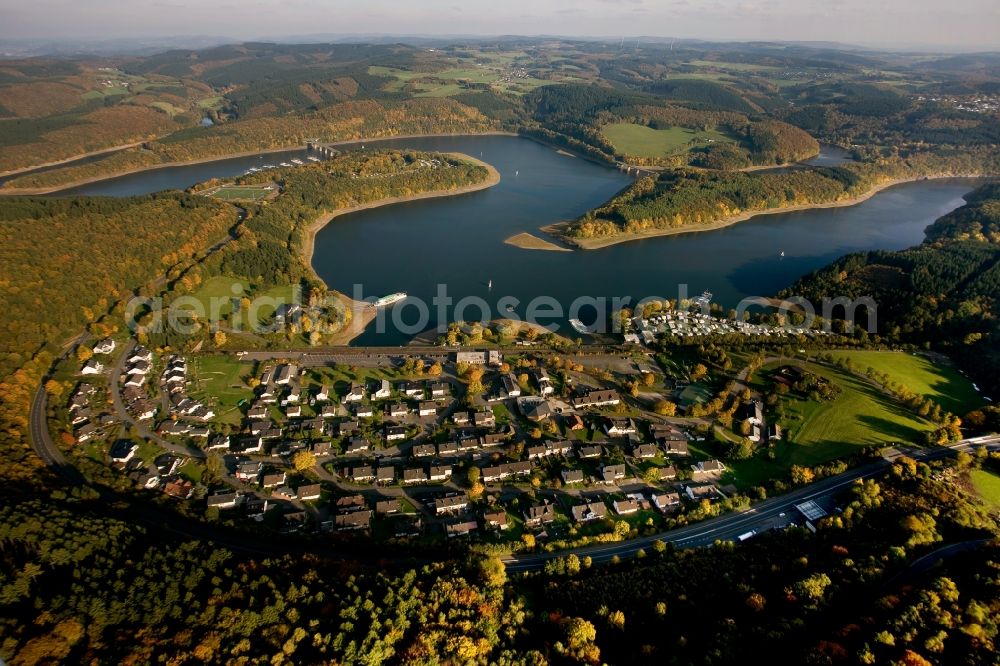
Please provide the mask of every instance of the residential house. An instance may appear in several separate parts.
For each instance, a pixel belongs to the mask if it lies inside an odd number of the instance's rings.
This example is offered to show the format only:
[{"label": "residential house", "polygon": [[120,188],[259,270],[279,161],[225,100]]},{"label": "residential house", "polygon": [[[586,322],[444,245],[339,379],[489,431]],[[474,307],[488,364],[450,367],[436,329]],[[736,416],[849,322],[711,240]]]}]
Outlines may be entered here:
[{"label": "residential house", "polygon": [[538,368],[533,371],[533,377],[541,395],[546,396],[552,394],[555,390],[550,377],[545,368]]},{"label": "residential house", "polygon": [[652,504],[656,509],[662,512],[666,512],[676,510],[680,505],[681,500],[680,495],[675,491],[660,493],[654,493],[650,495]]},{"label": "residential house", "polygon": [[652,444],[640,444],[642,445],[635,446],[632,451],[632,455],[636,458],[643,459],[647,459],[654,458],[658,452],[658,448]]},{"label": "residential house", "polygon": [[722,497],[722,495],[717,487],[710,483],[705,483],[701,484],[688,484],[684,489],[685,493],[691,501],[697,501],[704,499],[714,500]]},{"label": "residential house", "polygon": [[460,410],[453,413],[452,417],[452,422],[457,425],[467,425],[470,421],[470,415],[468,411]]},{"label": "residential house", "polygon": [[767,432],[767,437],[769,441],[782,440],[782,430],[780,425],[776,423],[768,425]]},{"label": "residential house", "polygon": [[106,338],[96,343],[92,351],[97,354],[110,354],[116,349],[116,344],[114,340],[110,338]]},{"label": "residential house", "polygon": [[437,407],[436,403],[428,401],[420,402],[419,406],[418,413],[420,417],[436,416],[437,412]]},{"label": "residential house", "polygon": [[409,413],[409,408],[403,403],[393,403],[387,408],[387,413],[390,418],[401,418],[407,416]]},{"label": "residential house", "polygon": [[354,413],[355,417],[360,418],[374,418],[374,411],[373,407],[369,404],[357,404],[354,409]]},{"label": "residential house", "polygon": [[584,504],[573,506],[571,510],[572,515],[575,521],[580,522],[586,522],[599,519],[604,519],[607,515],[607,506],[602,502],[595,500]]},{"label": "residential house", "polygon": [[521,405],[521,410],[526,419],[535,423],[540,423],[552,417],[552,408],[546,400],[532,400],[526,399]]},{"label": "residential house", "polygon": [[109,451],[109,457],[111,462],[123,465],[129,462],[134,456],[139,448],[133,441],[122,439],[118,439],[111,447]]},{"label": "residential house", "polygon": [[410,398],[423,397],[425,391],[424,386],[422,383],[414,381],[409,381],[399,384],[398,389],[400,393]]},{"label": "residential house", "polygon": [[137,346],[128,356],[126,359],[126,363],[135,363],[141,361],[148,363],[152,361],[152,352],[147,348],[143,346]]},{"label": "residential house", "polygon": [[235,492],[228,492],[207,496],[207,507],[214,508],[221,510],[233,509],[238,505],[241,495]]},{"label": "residential house", "polygon": [[445,532],[448,538],[463,536],[466,536],[472,532],[478,530],[478,523],[474,520],[462,520],[445,523],[444,526]]},{"label": "residential house", "polygon": [[282,485],[286,482],[286,474],[284,471],[270,474],[265,474],[262,479],[262,486],[265,488],[275,488]]},{"label": "residential house", "polygon": [[556,518],[556,514],[555,505],[548,501],[545,501],[540,504],[529,507],[524,513],[525,521],[525,525],[529,527],[534,527],[553,522]]},{"label": "residential house", "polygon": [[300,418],[302,415],[302,410],[301,406],[296,404],[297,405],[291,405],[286,408],[286,418]]},{"label": "residential house", "polygon": [[585,426],[581,417],[575,414],[571,414],[564,417],[564,422],[567,430],[574,431],[583,430]]},{"label": "residential house", "polygon": [[568,485],[573,484],[585,482],[585,476],[583,470],[563,469],[561,474],[564,484]]},{"label": "residential house", "polygon": [[411,456],[416,458],[425,457],[431,457],[435,455],[436,450],[434,444],[419,444],[413,446],[411,450]]},{"label": "residential house", "polygon": [[383,485],[388,485],[394,483],[395,479],[395,467],[391,466],[384,466],[378,468],[376,472],[376,483]]},{"label": "residential house", "polygon": [[473,416],[472,422],[475,427],[492,427],[496,425],[496,420],[493,411],[489,409],[481,409],[473,412],[472,416]]},{"label": "residential house", "polygon": [[274,378],[274,382],[279,385],[288,385],[294,380],[298,379],[299,374],[298,367],[294,364],[283,364],[277,368]]},{"label": "residential house", "polygon": [[443,465],[441,466],[431,466],[429,470],[429,478],[431,482],[444,481],[452,477],[452,465]]},{"label": "residential house", "polygon": [[623,516],[633,514],[639,511],[640,507],[639,503],[633,499],[629,498],[622,500],[617,500],[613,501],[613,508],[616,513]]},{"label": "residential house", "polygon": [[438,515],[460,512],[465,510],[468,506],[468,498],[464,495],[451,495],[439,498],[433,501],[435,512]]},{"label": "residential house", "polygon": [[445,382],[433,382],[428,384],[428,389],[432,398],[437,399],[447,397],[449,393],[449,385]]},{"label": "residential house", "polygon": [[504,394],[508,397],[517,397],[521,396],[521,389],[516,379],[512,374],[510,373],[502,375],[501,380]]},{"label": "residential house", "polygon": [[96,375],[103,372],[104,368],[103,364],[95,359],[91,358],[82,367],[79,374],[84,375]]},{"label": "residential house", "polygon": [[353,437],[348,443],[346,449],[346,455],[359,455],[370,452],[372,449],[371,443],[367,440],[361,437]]},{"label": "residential house", "polygon": [[532,463],[525,461],[524,462],[506,463],[500,465],[487,467],[482,468],[481,477],[484,483],[490,483],[505,480],[512,477],[523,476],[530,474],[533,468]]},{"label": "residential house", "polygon": [[701,461],[692,466],[692,480],[697,481],[716,480],[720,478],[722,474],[727,468],[720,460],[708,460],[706,461]]},{"label": "residential house", "polygon": [[377,382],[371,389],[371,398],[374,400],[383,400],[391,398],[391,386],[388,380],[383,379]]},{"label": "residential house", "polygon": [[603,448],[599,445],[592,445],[590,446],[583,446],[578,449],[578,456],[582,459],[599,459],[603,454]]},{"label": "residential house", "polygon": [[428,480],[428,476],[426,472],[423,468],[408,468],[403,471],[402,483],[405,485],[409,485],[422,483],[426,483]]},{"label": "residential house", "polygon": [[329,401],[330,397],[330,390],[328,384],[322,384],[316,394],[314,399],[318,402],[325,402]]},{"label": "residential house", "polygon": [[507,514],[502,508],[497,510],[484,512],[483,517],[484,524],[489,528],[493,529],[506,530],[510,527]]},{"label": "residential house", "polygon": [[637,431],[634,422],[629,418],[605,418],[603,427],[609,437],[623,437],[636,434]]},{"label": "residential house", "polygon": [[261,475],[263,467],[263,463],[256,461],[250,461],[237,464],[235,475],[238,480],[249,483],[256,483]]},{"label": "residential house", "polygon": [[376,513],[381,516],[397,514],[401,511],[401,503],[399,499],[393,499],[380,500],[376,504]]},{"label": "residential house", "polygon": [[297,489],[297,498],[302,501],[312,501],[320,499],[321,495],[321,484],[309,484],[301,486]]},{"label": "residential house", "polygon": [[348,391],[342,399],[342,402],[346,404],[349,403],[359,402],[363,400],[365,396],[365,391],[363,385],[356,383],[352,383]]},{"label": "residential house", "polygon": [[336,528],[340,531],[345,531],[366,530],[370,528],[372,515],[372,511],[368,510],[360,510],[347,513],[337,514],[334,519]]},{"label": "residential house", "polygon": [[614,406],[620,404],[620,396],[615,390],[591,390],[583,395],[573,398],[572,403],[574,407],[580,409],[585,408],[609,406]]},{"label": "residential house", "polygon": [[375,472],[373,467],[368,465],[358,466],[351,469],[350,474],[350,478],[356,483],[365,483],[374,481],[375,477]]},{"label": "residential house", "polygon": [[606,464],[602,466],[602,477],[604,482],[609,484],[625,478],[626,472],[625,464]]},{"label": "residential house", "polygon": [[405,427],[401,426],[386,426],[385,431],[385,438],[387,442],[404,440],[407,436]]},{"label": "residential house", "polygon": [[459,447],[457,443],[453,441],[446,442],[443,442],[437,445],[437,454],[440,456],[452,456],[458,454]]}]

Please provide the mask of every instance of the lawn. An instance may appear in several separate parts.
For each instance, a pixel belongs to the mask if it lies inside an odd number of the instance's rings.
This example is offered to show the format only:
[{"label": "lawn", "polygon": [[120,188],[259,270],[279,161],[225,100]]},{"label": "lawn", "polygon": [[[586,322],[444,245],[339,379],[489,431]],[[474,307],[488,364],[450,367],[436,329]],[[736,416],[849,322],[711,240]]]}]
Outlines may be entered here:
[{"label": "lawn", "polygon": [[226,201],[261,201],[276,193],[276,189],[270,185],[241,186],[235,185],[227,185],[215,188],[206,191],[202,194]]},{"label": "lawn", "polygon": [[[824,377],[841,388],[840,394],[832,401],[818,402],[801,398],[792,394],[783,398],[782,407],[784,415],[779,421],[785,429],[785,440],[776,444],[775,460],[769,460],[760,454],[747,461],[733,463],[734,483],[743,488],[761,484],[771,478],[786,476],[792,465],[813,466],[851,455],[868,446],[905,442],[923,443],[923,435],[932,425],[897,404],[879,390],[867,382],[841,370],[807,363],[806,370]],[[759,374],[755,385],[762,383]]]},{"label": "lawn", "polygon": [[603,127],[601,132],[621,154],[642,157],[663,157],[682,152],[693,144],[703,144],[711,142],[733,142],[732,138],[716,130],[703,131],[677,127],[665,129],[655,129],[635,123],[612,123]]},{"label": "lawn", "polygon": [[969,474],[970,481],[978,494],[995,510],[1000,510],[1000,476],[993,472],[986,470],[972,470]]},{"label": "lawn", "polygon": [[189,394],[194,398],[205,401],[212,405],[216,414],[214,421],[236,425],[242,421],[242,414],[238,407],[240,400],[253,400],[253,392],[246,383],[244,378],[249,376],[253,369],[253,364],[240,362],[233,356],[221,355],[200,355],[192,356],[189,361],[189,373],[192,383]]},{"label": "lawn", "polygon": [[986,404],[968,379],[951,366],[941,363],[934,363],[925,356],[889,351],[840,351],[832,353],[835,358],[850,358],[858,370],[863,371],[870,367],[881,373],[886,373],[895,381],[911,390],[928,398],[940,405],[942,409],[961,416]]}]

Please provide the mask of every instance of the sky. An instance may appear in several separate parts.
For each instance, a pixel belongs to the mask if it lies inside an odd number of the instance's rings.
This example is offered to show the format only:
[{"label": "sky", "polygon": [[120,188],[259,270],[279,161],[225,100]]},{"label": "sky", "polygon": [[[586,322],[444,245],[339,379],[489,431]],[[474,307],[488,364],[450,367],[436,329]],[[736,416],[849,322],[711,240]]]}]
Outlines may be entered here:
[{"label": "sky", "polygon": [[835,41],[856,44],[896,46],[944,46],[964,48],[1000,48],[1000,0],[701,0],[319,0],[0,0],[0,38],[71,38],[75,40],[207,35],[228,37],[235,41],[319,34],[486,35],[512,34],[611,37],[648,36],[726,40]]}]

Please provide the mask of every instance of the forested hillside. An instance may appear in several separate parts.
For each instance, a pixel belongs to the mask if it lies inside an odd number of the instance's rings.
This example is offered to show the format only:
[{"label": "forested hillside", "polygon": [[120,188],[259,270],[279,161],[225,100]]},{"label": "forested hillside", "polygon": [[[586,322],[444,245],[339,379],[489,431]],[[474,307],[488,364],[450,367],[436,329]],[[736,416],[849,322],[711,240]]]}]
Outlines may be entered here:
[{"label": "forested hillside", "polygon": [[1000,162],[990,151],[945,154],[915,153],[903,158],[888,158],[875,163],[848,164],[836,167],[756,173],[704,173],[676,170],[642,178],[622,194],[570,225],[566,235],[579,239],[610,237],[653,231],[703,226],[745,214],[798,206],[838,203],[855,199],[880,186],[905,180],[944,175],[989,175],[1000,173]]},{"label": "forested hillside", "polygon": [[1000,188],[993,183],[968,194],[966,205],[939,219],[927,229],[927,239],[922,245],[897,252],[869,252],[849,255],[802,279],[783,293],[801,295],[818,303],[824,296],[873,297],[878,306],[878,333],[889,341],[921,344],[944,351],[961,362],[987,392],[1000,390],[1000,332],[997,316],[1000,311],[1000,245],[997,240],[998,210],[1000,206]]}]

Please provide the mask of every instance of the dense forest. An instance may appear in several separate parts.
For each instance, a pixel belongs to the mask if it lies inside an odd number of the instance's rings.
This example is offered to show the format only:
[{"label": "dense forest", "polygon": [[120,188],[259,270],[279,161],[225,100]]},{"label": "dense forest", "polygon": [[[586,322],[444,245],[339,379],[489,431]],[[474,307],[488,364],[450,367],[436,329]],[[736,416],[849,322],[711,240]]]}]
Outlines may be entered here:
[{"label": "dense forest", "polygon": [[960,362],[988,393],[1000,390],[1000,329],[996,320],[1000,307],[1000,245],[997,234],[1000,217],[1000,186],[990,183],[966,196],[967,204],[944,216],[928,227],[925,243],[896,253],[883,251],[851,254],[804,278],[785,291],[783,295],[797,294],[818,302],[825,296],[872,297],[878,305],[878,333],[888,341],[919,344],[944,351]]},{"label": "dense forest", "polygon": [[992,175],[1000,173],[998,158],[989,151],[966,151],[944,155],[931,152],[916,153],[867,163],[852,163],[834,167],[754,172],[700,172],[673,170],[641,178],[625,192],[571,224],[566,233],[570,238],[587,239],[639,233],[652,230],[702,226],[747,214],[796,206],[838,203],[853,200],[878,187],[905,180],[948,175]]},{"label": "dense forest", "polygon": [[[68,497],[60,488],[43,498],[16,485],[7,491],[19,500],[0,507],[0,651],[10,664],[69,663],[285,663],[664,664],[731,664],[750,654],[781,654],[783,663],[994,663],[1000,607],[999,552],[996,543],[997,525],[978,502],[960,489],[968,466],[997,462],[963,456],[955,466],[927,466],[902,458],[885,479],[862,481],[846,492],[843,511],[818,521],[815,535],[801,528],[761,535],[746,544],[678,551],[661,545],[629,561],[598,565],[574,555],[552,561],[544,572],[509,578],[496,558],[478,556],[409,568],[406,564],[331,561],[312,556],[239,554],[220,546],[174,537],[163,531],[106,515],[95,499]],[[929,573],[908,566],[923,555],[953,542],[969,547]]]}]

